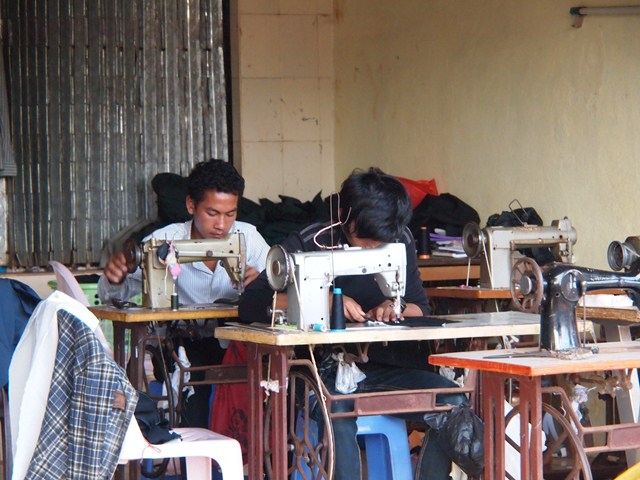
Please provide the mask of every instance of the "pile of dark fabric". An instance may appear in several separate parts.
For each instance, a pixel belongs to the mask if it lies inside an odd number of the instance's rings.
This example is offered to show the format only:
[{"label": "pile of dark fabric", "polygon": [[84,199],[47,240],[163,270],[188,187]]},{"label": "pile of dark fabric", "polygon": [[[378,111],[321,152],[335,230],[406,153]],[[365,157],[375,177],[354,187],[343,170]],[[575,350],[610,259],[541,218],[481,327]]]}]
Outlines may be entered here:
[{"label": "pile of dark fabric", "polygon": [[436,228],[444,230],[448,236],[461,236],[465,225],[470,222],[480,223],[480,218],[476,210],[456,196],[449,193],[443,193],[438,195],[433,195],[427,194],[418,204],[414,209],[412,218],[409,224],[409,227],[415,238],[419,238],[419,231],[422,226],[427,226],[429,233],[433,233]]},{"label": "pile of dark fabric", "polygon": [[[280,244],[290,232],[299,230],[311,223],[328,221],[331,217],[330,210],[332,204],[336,206],[338,201],[330,202],[331,196],[322,198],[320,191],[311,201],[304,201],[280,194],[278,202],[263,198],[256,202],[243,197],[239,200],[238,220],[253,224],[263,236],[269,245]],[[122,251],[122,246],[126,240],[130,238],[139,243],[145,237],[157,229],[172,223],[188,221],[190,217],[185,204],[187,189],[187,178],[173,173],[159,173],[151,180],[152,187],[157,197],[158,214],[156,219],[139,222],[124,229],[108,241],[104,248],[101,262],[102,266],[113,252]],[[443,228],[450,236],[460,236],[466,223],[474,221],[479,224],[479,217],[476,210],[454,195],[447,193],[436,195],[427,194],[415,207],[409,227],[416,238],[422,225],[427,225],[430,233],[436,228]],[[337,218],[337,212],[333,211],[333,218]]]},{"label": "pile of dark fabric", "polygon": [[319,192],[311,201],[303,202],[295,198],[281,195],[279,197],[281,201],[277,203],[267,199],[260,199],[259,204],[243,197],[239,204],[238,220],[253,224],[262,235],[269,246],[281,243],[290,232],[299,230],[312,223],[327,221],[330,217],[329,196],[323,200]]}]

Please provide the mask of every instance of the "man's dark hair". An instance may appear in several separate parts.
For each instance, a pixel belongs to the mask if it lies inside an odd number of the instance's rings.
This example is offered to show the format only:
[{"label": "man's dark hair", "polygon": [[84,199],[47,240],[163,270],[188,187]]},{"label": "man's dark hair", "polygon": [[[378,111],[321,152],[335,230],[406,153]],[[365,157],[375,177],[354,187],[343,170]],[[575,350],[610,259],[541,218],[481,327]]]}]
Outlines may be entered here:
[{"label": "man's dark hair", "polygon": [[225,161],[217,159],[197,163],[189,175],[187,181],[187,193],[194,201],[197,204],[202,201],[206,193],[210,191],[233,194],[241,197],[244,191],[245,182],[242,176],[238,172],[233,165]]},{"label": "man's dark hair", "polygon": [[357,169],[343,182],[339,196],[340,206],[342,210],[342,216],[341,220],[346,221],[345,230],[353,229],[353,234],[359,238],[373,240],[386,243],[397,241],[401,236],[402,231],[408,224],[412,214],[412,208],[409,195],[402,183],[396,178],[383,172],[379,168],[372,167],[365,171]]}]

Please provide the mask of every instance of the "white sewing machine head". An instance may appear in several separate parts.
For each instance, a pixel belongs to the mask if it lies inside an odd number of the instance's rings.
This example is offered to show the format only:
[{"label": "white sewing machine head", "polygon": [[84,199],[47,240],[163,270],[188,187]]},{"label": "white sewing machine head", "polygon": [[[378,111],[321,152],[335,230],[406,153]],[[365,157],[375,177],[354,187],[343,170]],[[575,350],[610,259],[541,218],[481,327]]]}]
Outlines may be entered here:
[{"label": "white sewing machine head", "polygon": [[238,292],[242,294],[246,263],[246,249],[244,235],[240,233],[232,233],[221,239],[201,239],[168,241],[152,238],[145,242],[142,246],[134,245],[125,250],[130,273],[141,266],[143,273],[143,306],[151,308],[161,308],[171,306],[171,296],[174,290],[174,279],[168,270],[169,266],[167,262],[170,248],[174,250],[176,263],[180,264],[204,261],[218,260],[229,276],[232,281],[238,285]]},{"label": "white sewing machine head", "polygon": [[555,260],[565,263],[573,263],[573,253],[572,248],[577,240],[577,231],[572,227],[570,219],[566,218],[559,220],[554,220],[551,226],[524,225],[519,227],[486,227],[482,229],[475,223],[468,223],[463,230],[463,249],[470,258],[481,257],[481,265],[480,286],[484,288],[505,289],[510,288],[511,270],[516,261],[523,256],[517,250],[524,248],[547,247],[551,246]]},{"label": "white sewing machine head", "polygon": [[[329,328],[329,301],[330,287],[336,277],[347,275],[365,275],[372,274],[383,294],[389,298],[394,299],[404,295],[406,276],[406,246],[401,243],[393,243],[365,249],[353,247],[347,247],[335,250],[289,253],[280,245],[272,246],[267,257],[267,275],[270,285],[274,290],[279,291],[285,288],[288,297],[287,320],[290,325],[296,324],[300,330],[312,330],[316,324],[323,328]],[[399,310],[400,302],[395,302]]]}]

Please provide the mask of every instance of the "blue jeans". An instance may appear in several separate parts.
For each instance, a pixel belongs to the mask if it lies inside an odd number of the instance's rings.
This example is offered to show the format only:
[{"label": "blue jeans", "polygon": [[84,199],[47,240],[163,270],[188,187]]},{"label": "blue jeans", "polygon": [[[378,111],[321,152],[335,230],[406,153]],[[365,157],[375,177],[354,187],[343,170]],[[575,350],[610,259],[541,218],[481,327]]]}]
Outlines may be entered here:
[{"label": "blue jeans", "polygon": [[[442,388],[456,387],[455,383],[440,375],[427,371],[385,366],[376,364],[359,365],[359,367],[368,377],[358,384],[358,392],[375,392],[396,390]],[[357,480],[361,478],[361,468],[360,449],[356,439],[357,433],[356,417],[332,419],[335,449],[335,480]],[[451,461],[447,454],[440,448],[434,431],[427,431],[420,458],[419,479],[438,480],[448,480],[451,469]],[[468,401],[464,394],[437,395],[437,403],[457,405]],[[352,411],[354,402],[335,402],[332,406],[332,412]],[[335,390],[335,373],[324,376],[323,381],[332,395],[340,395]],[[411,413],[398,416],[405,419],[419,422],[423,421],[424,413]]]}]

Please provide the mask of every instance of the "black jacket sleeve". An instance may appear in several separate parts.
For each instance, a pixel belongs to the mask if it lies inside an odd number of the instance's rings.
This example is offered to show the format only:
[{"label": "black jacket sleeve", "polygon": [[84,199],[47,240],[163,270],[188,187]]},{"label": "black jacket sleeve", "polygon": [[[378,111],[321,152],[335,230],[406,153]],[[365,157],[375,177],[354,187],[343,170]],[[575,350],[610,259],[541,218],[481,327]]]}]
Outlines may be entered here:
[{"label": "black jacket sleeve", "polygon": [[404,297],[407,303],[412,303],[418,305],[421,309],[424,316],[429,315],[431,310],[429,305],[428,298],[424,290],[418,267],[417,258],[417,252],[414,238],[408,228],[405,228],[402,240],[405,244],[407,249],[406,282],[405,294]]},{"label": "black jacket sleeve", "polygon": [[[243,294],[240,296],[238,313],[240,322],[247,323],[259,322],[268,323],[272,322],[269,313],[269,309],[272,305],[274,292],[268,281],[266,270],[263,270],[257,278],[247,286]],[[297,232],[291,234],[283,241],[282,245],[287,252],[294,252],[303,250],[302,240]]]}]

